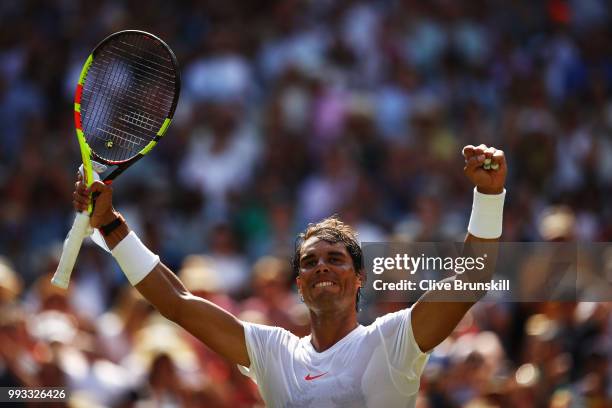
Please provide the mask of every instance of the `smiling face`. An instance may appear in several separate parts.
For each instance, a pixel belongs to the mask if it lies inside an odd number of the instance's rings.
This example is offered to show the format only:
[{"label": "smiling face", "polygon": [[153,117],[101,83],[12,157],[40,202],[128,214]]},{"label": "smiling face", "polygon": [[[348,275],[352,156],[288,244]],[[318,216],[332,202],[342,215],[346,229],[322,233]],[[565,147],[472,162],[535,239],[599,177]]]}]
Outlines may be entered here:
[{"label": "smiling face", "polygon": [[361,285],[361,277],[355,270],[352,258],[347,250],[346,245],[342,242],[331,243],[313,235],[302,244],[299,256],[297,286],[308,308],[316,312],[328,310],[356,309],[356,294]]}]

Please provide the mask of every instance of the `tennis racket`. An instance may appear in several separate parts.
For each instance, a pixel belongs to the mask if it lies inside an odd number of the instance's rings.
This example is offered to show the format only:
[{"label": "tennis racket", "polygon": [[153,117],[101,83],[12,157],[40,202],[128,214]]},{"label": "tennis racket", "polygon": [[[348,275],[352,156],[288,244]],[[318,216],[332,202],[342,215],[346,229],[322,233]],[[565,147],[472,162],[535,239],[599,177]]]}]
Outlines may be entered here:
[{"label": "tennis racket", "polygon": [[[97,45],[84,64],[76,89],[74,103],[74,117],[77,139],[81,150],[83,180],[89,186],[94,182],[94,175],[108,185],[124,171],[151,151],[165,133],[172,119],[180,94],[180,78],[177,61],[173,52],[161,39],[147,32],[132,30],[127,30],[112,34]],[[89,233],[89,221],[93,208],[91,203],[87,211],[78,213],[64,243],[63,250],[57,270],[51,281],[55,285],[66,289],[83,240]]]}]

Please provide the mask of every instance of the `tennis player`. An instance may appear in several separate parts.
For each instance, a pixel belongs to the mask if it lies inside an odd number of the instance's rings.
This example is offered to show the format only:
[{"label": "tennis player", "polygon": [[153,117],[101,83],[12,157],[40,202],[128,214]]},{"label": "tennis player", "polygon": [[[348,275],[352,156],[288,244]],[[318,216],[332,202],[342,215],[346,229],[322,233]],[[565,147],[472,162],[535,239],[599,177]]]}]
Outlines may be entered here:
[{"label": "tennis player", "polygon": [[[333,218],[311,225],[299,236],[293,265],[297,275],[297,287],[310,313],[311,335],[300,339],[282,328],[244,322],[212,303],[191,294],[173,273],[139,239],[112,205],[112,188],[96,181],[88,190],[82,182],[77,182],[73,201],[77,210],[85,210],[92,192],[100,192],[91,219],[91,226],[100,230],[108,247],[131,283],[162,315],[181,326],[216,352],[237,365],[243,373],[255,380],[266,405],[272,407],[414,407],[421,375],[428,358],[428,353],[449,335],[474,302],[429,302],[427,293],[411,308],[382,316],[369,326],[361,326],[357,320],[357,295],[365,281],[361,249],[350,227]],[[475,185],[473,206],[465,242],[495,241],[501,236],[505,178],[507,171],[504,153],[492,147],[467,145],[463,150],[466,177]]]}]

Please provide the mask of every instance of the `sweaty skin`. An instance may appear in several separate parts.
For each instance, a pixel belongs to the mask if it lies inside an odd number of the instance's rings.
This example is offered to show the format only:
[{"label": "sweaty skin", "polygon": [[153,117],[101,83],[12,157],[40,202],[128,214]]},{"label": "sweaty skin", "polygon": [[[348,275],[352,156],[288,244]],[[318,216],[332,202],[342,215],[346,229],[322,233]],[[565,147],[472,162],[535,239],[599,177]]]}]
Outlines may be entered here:
[{"label": "sweaty skin", "polygon": [[316,237],[312,237],[303,243],[299,264],[299,274],[296,281],[299,291],[308,307],[310,313],[312,333],[312,342],[315,349],[320,352],[326,350],[351,331],[357,326],[357,314],[355,306],[355,300],[357,291],[362,284],[362,275],[358,275],[355,270],[352,259],[343,243],[330,243]]}]

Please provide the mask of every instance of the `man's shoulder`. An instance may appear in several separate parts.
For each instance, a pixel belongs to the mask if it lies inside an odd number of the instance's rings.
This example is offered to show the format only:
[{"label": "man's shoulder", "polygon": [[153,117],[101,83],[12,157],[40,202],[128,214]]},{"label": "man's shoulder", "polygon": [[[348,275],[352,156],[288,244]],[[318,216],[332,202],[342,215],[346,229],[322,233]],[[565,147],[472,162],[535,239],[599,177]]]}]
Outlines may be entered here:
[{"label": "man's shoulder", "polygon": [[260,341],[264,340],[268,342],[276,342],[289,344],[299,342],[301,338],[292,333],[286,329],[282,328],[282,327],[242,321],[245,332],[247,338],[257,337]]},{"label": "man's shoulder", "polygon": [[393,312],[389,312],[378,317],[371,324],[365,327],[369,330],[373,330],[380,329],[386,327],[392,326],[396,326],[400,324],[405,324],[405,322],[409,321],[411,312],[411,308],[406,308]]}]

